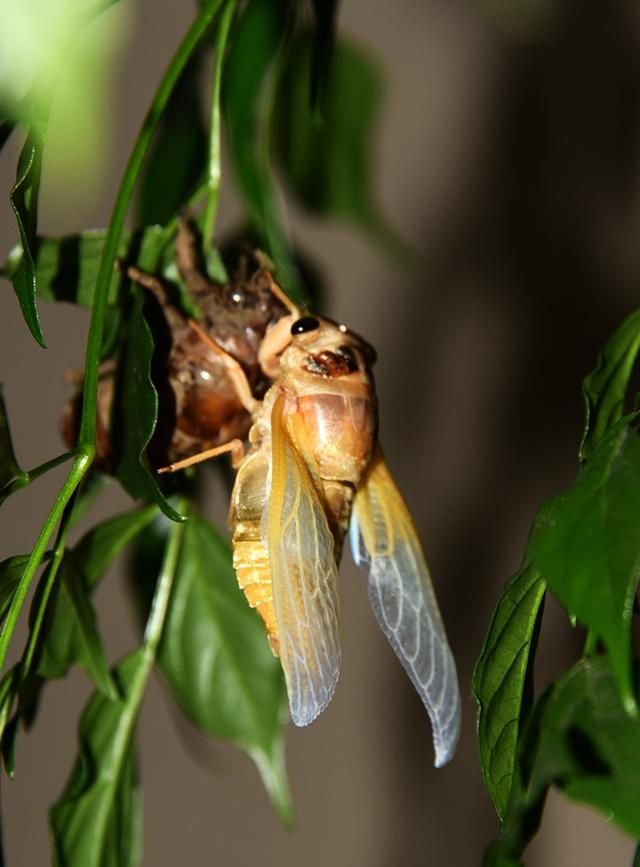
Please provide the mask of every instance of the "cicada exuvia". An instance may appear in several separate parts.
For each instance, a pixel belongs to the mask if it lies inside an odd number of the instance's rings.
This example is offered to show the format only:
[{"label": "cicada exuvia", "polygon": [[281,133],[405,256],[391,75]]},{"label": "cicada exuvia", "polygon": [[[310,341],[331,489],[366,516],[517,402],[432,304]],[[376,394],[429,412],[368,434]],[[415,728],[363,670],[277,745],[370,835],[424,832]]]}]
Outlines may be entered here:
[{"label": "cicada exuvia", "polygon": [[[369,575],[369,599],[379,624],[422,699],[432,722],[436,767],[448,762],[454,752],[460,728],[460,699],[456,670],[417,533],[404,501],[386,465],[377,438],[377,405],[371,370],[376,355],[360,336],[329,320],[302,314],[272,281],[272,290],[290,311],[267,329],[258,354],[263,374],[273,382],[261,400],[256,399],[239,363],[219,348],[239,399],[253,419],[247,448],[239,438],[163,469],[172,471],[229,451],[237,471],[229,513],[235,571],[248,601],[262,616],[273,652],[280,657],[286,682],[291,719],[299,727],[312,722],[326,707],[334,693],[341,666],[340,610],[338,586],[338,566],[345,534],[349,534],[354,559]],[[204,342],[212,338],[202,331]]]}]

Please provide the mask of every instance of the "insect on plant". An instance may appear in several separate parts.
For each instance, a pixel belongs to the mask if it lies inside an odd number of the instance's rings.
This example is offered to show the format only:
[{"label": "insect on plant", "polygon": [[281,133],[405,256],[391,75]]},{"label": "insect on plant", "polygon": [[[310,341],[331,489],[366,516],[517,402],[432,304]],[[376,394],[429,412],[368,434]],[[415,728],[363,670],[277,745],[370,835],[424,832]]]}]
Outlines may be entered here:
[{"label": "insect on plant", "polygon": [[460,698],[455,667],[416,530],[377,443],[377,406],[371,371],[376,354],[360,336],[329,320],[303,314],[272,280],[272,292],[290,311],[267,329],[257,356],[264,374],[274,381],[262,400],[256,399],[241,365],[194,321],[190,326],[224,359],[239,400],[253,419],[248,451],[239,437],[163,468],[159,472],[175,471],[230,451],[237,472],[228,519],[232,530],[234,565],[240,587],[263,619],[273,652],[279,655],[285,676],[291,717],[296,726],[308,725],[323,711],[333,696],[340,670],[341,659],[338,566],[344,535],[349,531],[354,558],[369,574],[369,599],[378,622],[417,690],[431,718],[437,767],[444,765],[452,756],[460,729]]}]

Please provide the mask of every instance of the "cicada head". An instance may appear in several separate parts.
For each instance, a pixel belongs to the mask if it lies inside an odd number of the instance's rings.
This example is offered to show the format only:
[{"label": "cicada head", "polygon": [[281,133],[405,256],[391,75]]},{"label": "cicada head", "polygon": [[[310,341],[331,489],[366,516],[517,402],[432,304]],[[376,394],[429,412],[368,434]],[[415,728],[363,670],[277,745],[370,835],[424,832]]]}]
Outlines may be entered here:
[{"label": "cicada head", "polygon": [[285,376],[309,374],[324,380],[340,380],[349,379],[368,384],[372,382],[371,369],[376,357],[374,349],[361,337],[344,326],[328,319],[309,316],[303,316],[292,323],[290,330],[290,342],[280,358],[280,370]]}]

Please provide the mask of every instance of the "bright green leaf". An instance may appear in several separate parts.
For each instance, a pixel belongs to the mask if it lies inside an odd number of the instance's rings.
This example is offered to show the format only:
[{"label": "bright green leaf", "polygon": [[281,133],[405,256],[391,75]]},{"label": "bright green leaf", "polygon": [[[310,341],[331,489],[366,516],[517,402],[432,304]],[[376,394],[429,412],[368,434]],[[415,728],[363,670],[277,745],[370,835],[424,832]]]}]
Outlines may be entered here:
[{"label": "bright green leaf", "polygon": [[286,822],[291,818],[291,806],[283,760],[283,724],[285,692],[280,664],[270,651],[262,624],[256,612],[250,609],[238,585],[232,565],[229,546],[209,523],[200,517],[193,517],[185,527],[170,604],[158,656],[158,664],[183,710],[196,725],[207,733],[229,739],[249,753],[257,764],[268,792]]},{"label": "bright green leaf", "polygon": [[606,644],[627,711],[634,712],[636,707],[631,678],[631,624],[633,600],[640,572],[640,435],[635,426],[637,415],[622,419],[602,440],[582,469],[578,479],[571,489],[543,506],[536,519],[529,547],[529,555],[551,590],[568,611]]},{"label": "bright green leaf", "polygon": [[637,310],[626,319],[609,340],[599,354],[595,368],[585,379],[583,389],[586,406],[586,418],[585,429],[580,449],[581,460],[588,460],[599,443],[610,428],[621,419],[624,412],[624,403],[629,381],[640,347],[640,310]]},{"label": "bright green leaf", "polygon": [[109,699],[100,693],[95,693],[82,715],[79,726],[80,753],[70,778],[61,797],[51,809],[50,820],[57,867],[133,867],[138,864],[140,852],[140,828],[139,801],[136,790],[134,747],[135,726],[142,691],[148,675],[148,661],[142,648],[128,656],[119,664],[114,675],[123,696],[121,701]]},{"label": "bright green leaf", "polygon": [[521,719],[525,710],[527,681],[529,670],[529,661],[535,648],[536,629],[546,586],[536,570],[529,565],[519,571],[506,586],[493,616],[473,677],[473,690],[478,706],[478,742],[483,778],[500,818],[505,813],[517,760],[517,750]]},{"label": "bright green leaf", "polygon": [[90,594],[111,563],[133,538],[146,527],[156,513],[155,506],[126,513],[111,518],[90,530],[73,549],[65,551],[55,589],[49,602],[44,638],[37,671],[44,678],[63,678],[73,664],[78,664],[86,670],[98,688],[108,696],[114,697],[112,680],[109,674],[104,651],[97,629],[95,612]]},{"label": "bright green leaf", "polygon": [[23,254],[12,280],[14,288],[25,320],[33,336],[41,346],[45,346],[36,303],[36,273],[33,250],[36,235],[38,198],[44,141],[44,134],[37,123],[33,125],[21,152],[18,162],[16,182],[10,193],[9,199],[17,222]]},{"label": "bright green leaf", "polygon": [[120,412],[122,455],[117,471],[117,476],[126,491],[133,497],[155,502],[168,517],[175,521],[182,521],[183,517],[174,510],[160,491],[155,475],[149,466],[145,451],[155,429],[158,409],[158,395],[151,378],[151,366],[154,345],[152,335],[143,315],[143,297],[141,293],[137,293],[129,325],[122,362],[122,403]]},{"label": "bright green leaf", "polygon": [[143,169],[138,203],[139,223],[143,225],[166,223],[183,207],[196,185],[204,177],[207,155],[207,138],[199,96],[199,85],[202,75],[202,53],[196,53],[185,68],[173,92]]}]

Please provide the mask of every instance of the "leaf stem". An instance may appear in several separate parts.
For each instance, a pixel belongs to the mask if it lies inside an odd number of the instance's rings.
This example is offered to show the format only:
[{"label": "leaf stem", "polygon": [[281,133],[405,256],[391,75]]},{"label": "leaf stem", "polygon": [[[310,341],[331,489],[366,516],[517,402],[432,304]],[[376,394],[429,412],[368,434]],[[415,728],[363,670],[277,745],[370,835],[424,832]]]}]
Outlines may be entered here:
[{"label": "leaf stem", "polygon": [[226,4],[221,13],[216,36],[211,101],[211,110],[208,173],[208,197],[205,210],[203,226],[204,251],[208,254],[214,249],[213,240],[220,190],[221,176],[221,119],[220,102],[222,71],[226,45],[230,28],[236,8],[236,0],[227,0]]},{"label": "leaf stem", "polygon": [[11,481],[4,489],[0,491],[0,498],[3,500],[20,490],[29,485],[38,478],[51,470],[73,458],[77,454],[76,450],[70,450],[37,466],[31,470],[23,472],[16,478]]}]

